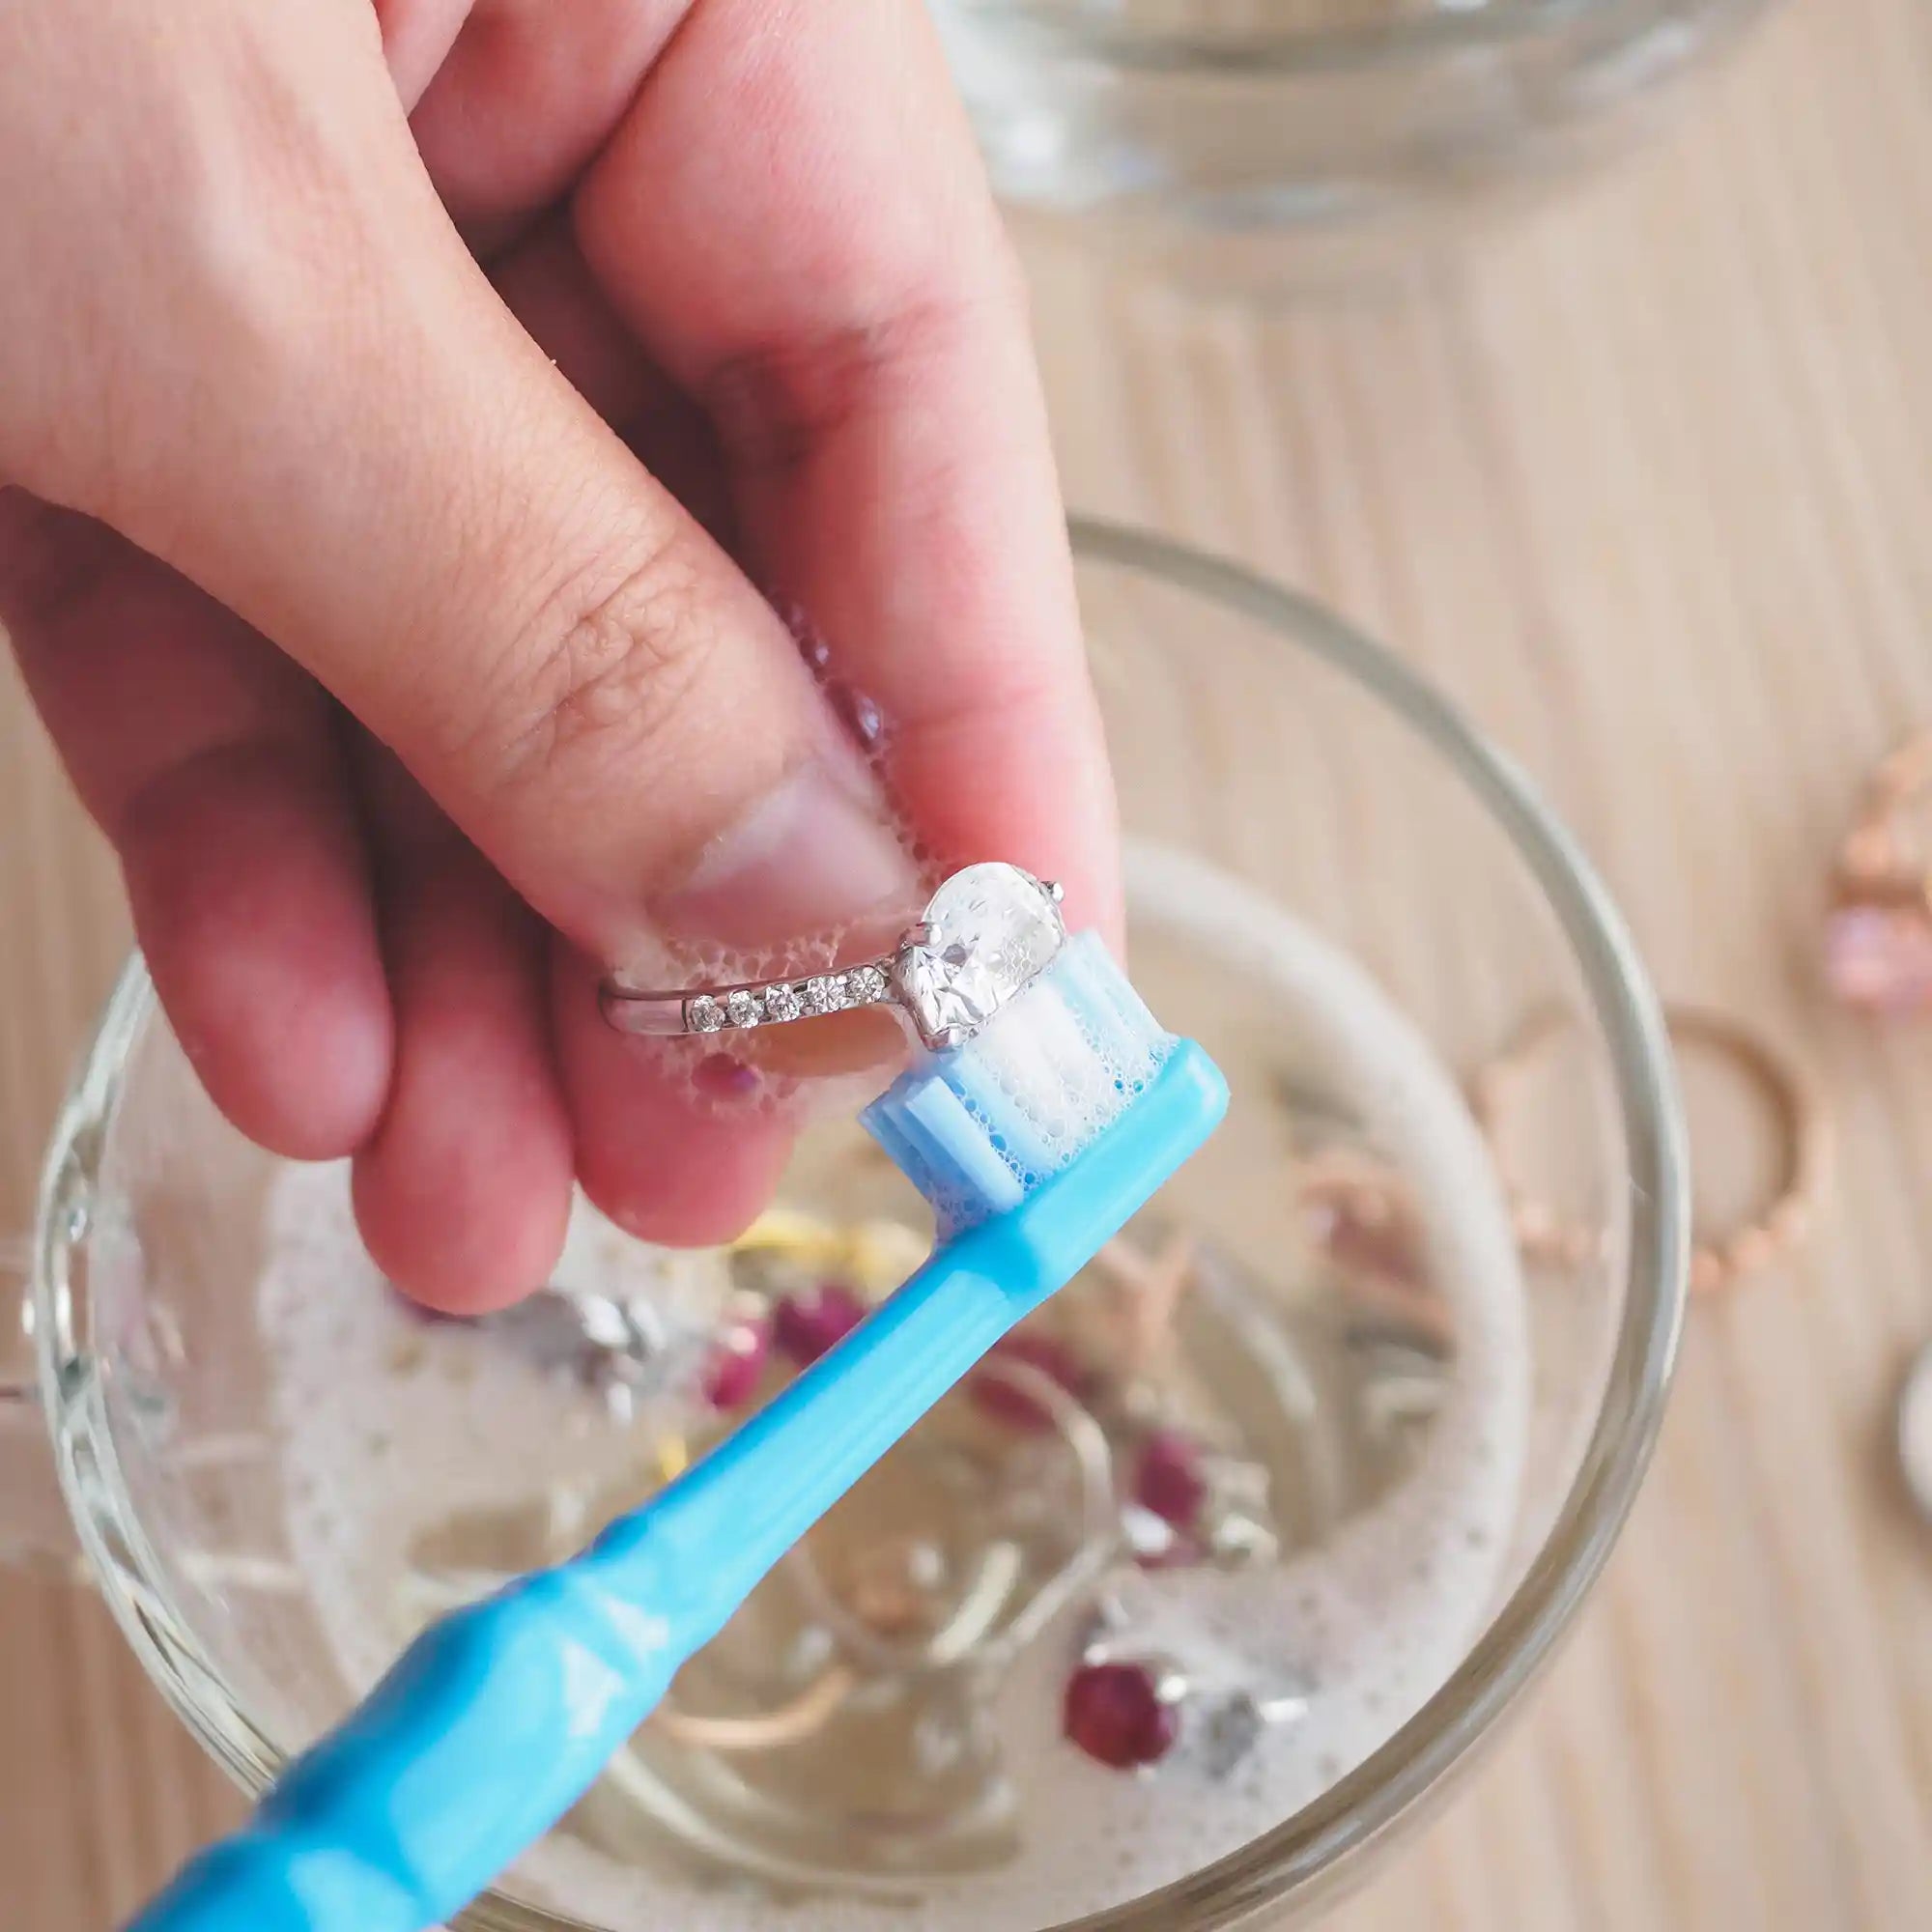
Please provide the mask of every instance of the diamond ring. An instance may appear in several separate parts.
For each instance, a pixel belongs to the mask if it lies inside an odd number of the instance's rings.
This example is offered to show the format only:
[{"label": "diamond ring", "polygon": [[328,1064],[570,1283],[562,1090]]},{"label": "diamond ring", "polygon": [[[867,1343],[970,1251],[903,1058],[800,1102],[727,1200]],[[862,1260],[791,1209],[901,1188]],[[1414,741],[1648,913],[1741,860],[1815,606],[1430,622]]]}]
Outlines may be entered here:
[{"label": "diamond ring", "polygon": [[891,1008],[906,1019],[928,1049],[955,1046],[970,1038],[1050,964],[1065,939],[1060,887],[1002,862],[969,866],[946,879],[892,952],[851,966],[808,976],[682,991],[643,991],[609,978],[600,992],[604,1014],[612,1026],[627,1033],[664,1037],[739,1031],[867,1007]]}]

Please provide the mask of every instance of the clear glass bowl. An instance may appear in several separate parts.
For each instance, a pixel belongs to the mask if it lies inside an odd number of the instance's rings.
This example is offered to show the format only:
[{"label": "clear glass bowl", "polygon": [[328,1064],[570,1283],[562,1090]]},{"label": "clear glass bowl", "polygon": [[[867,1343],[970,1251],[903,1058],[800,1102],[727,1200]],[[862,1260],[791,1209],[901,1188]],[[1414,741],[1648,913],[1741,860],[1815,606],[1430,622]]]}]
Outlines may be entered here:
[{"label": "clear glass bowl", "polygon": [[[1628,1511],[1657,1431],[1683,1302],[1687,1177],[1669,1062],[1658,1012],[1619,921],[1575,847],[1512,767],[1399,661],[1303,599],[1195,553],[1118,528],[1084,523],[1076,528],[1083,604],[1131,834],[1157,838],[1280,905],[1367,967],[1448,1067],[1472,1067],[1530,1010],[1562,1009],[1577,1050],[1536,1125],[1540,1155],[1556,1156],[1595,1232],[1567,1270],[1528,1297],[1528,1459],[1491,1616],[1421,1707],[1320,1798],[1224,1858],[1082,1923],[1119,1927],[1220,1926],[1264,1905],[1306,1909],[1383,1845],[1513,1704],[1583,1599]],[[136,960],[115,992],[49,1146],[32,1262],[29,1318],[61,1485],[103,1597],[153,1677],[207,1748],[251,1792],[264,1788],[290,1752],[336,1718],[353,1695],[288,1544],[286,1418],[273,1401],[258,1296],[270,1195],[286,1170],[225,1124],[203,1095]],[[467,1927],[535,1932],[576,1922],[496,1893],[463,1916]],[[1275,1101],[1237,1066],[1231,1133]]]},{"label": "clear glass bowl", "polygon": [[1664,84],[1731,42],[1766,0],[930,0],[1000,195],[1016,214],[1211,288],[1259,290],[1378,268],[1462,224],[1473,210],[1539,186],[1613,145]]}]

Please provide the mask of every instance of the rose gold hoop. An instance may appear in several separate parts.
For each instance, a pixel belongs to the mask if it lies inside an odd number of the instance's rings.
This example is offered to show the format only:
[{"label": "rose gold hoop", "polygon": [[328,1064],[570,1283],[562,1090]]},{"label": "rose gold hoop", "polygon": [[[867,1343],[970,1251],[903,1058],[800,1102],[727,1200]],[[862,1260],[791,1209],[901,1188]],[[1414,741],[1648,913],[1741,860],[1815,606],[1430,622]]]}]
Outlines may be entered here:
[{"label": "rose gold hoop", "polygon": [[[1780,1170],[1772,1197],[1758,1212],[1719,1236],[1699,1239],[1693,1246],[1689,1282],[1694,1293],[1714,1293],[1771,1264],[1807,1238],[1828,1181],[1831,1160],[1830,1121],[1806,1077],[1789,1057],[1755,1030],[1733,1018],[1707,1009],[1678,1007],[1666,1009],[1666,1026],[1675,1046],[1695,1045],[1732,1062],[1765,1098],[1776,1121],[1780,1143]],[[1531,1016],[1470,1081],[1470,1102],[1504,1184],[1520,1246],[1528,1259],[1556,1265],[1578,1266],[1604,1254],[1606,1236],[1534,1195],[1508,1162],[1503,1146],[1503,1123],[1528,1071],[1577,1021],[1567,1009],[1547,1007]]]},{"label": "rose gold hoop", "polygon": [[1603,1231],[1590,1228],[1535,1194],[1507,1158],[1504,1126],[1524,1080],[1546,1054],[1566,1035],[1581,1030],[1577,1014],[1553,1004],[1534,1010],[1472,1077],[1467,1085],[1471,1109],[1489,1146],[1506,1198],[1519,1249],[1527,1260],[1555,1267],[1577,1268],[1603,1255],[1606,1238]]},{"label": "rose gold hoop", "polygon": [[1840,886],[1859,892],[1872,889],[1916,891],[1920,899],[1927,898],[1927,868],[1922,855],[1913,852],[1900,822],[1904,810],[1932,788],[1932,726],[1910,736],[1873,769],[1858,819],[1840,846],[1836,871]]}]

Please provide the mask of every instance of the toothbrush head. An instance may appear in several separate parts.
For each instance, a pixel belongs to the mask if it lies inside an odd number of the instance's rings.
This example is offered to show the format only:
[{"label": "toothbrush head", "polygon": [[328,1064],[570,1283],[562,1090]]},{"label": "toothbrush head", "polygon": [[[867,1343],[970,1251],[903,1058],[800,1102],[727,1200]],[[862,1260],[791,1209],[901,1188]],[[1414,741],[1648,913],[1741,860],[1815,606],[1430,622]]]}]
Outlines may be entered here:
[{"label": "toothbrush head", "polygon": [[[991,906],[1002,926],[973,958],[971,941],[954,934],[902,979],[902,991],[928,1050],[862,1117],[863,1123],[935,1208],[944,1239],[1017,1206],[1089,1149],[1146,1094],[1180,1042],[1159,1025],[1094,933],[1065,937],[1052,890],[1013,867],[982,865],[954,875],[933,904],[943,916],[945,894],[961,881],[973,883],[976,905]],[[938,942],[945,936],[929,909],[925,927]]]}]

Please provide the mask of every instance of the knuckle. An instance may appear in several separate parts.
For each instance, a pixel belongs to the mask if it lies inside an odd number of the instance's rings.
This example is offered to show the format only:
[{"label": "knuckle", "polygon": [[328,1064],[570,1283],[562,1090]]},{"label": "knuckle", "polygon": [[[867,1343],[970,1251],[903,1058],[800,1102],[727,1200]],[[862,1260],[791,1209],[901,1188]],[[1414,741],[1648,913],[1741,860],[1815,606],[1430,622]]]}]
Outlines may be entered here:
[{"label": "knuckle", "polygon": [[970,271],[951,267],[866,319],[748,348],[715,366],[703,387],[702,404],[738,468],[783,476],[796,470],[835,434],[866,416],[900,407],[938,372],[970,359],[970,346],[984,338],[1026,339],[1026,291],[1017,257],[1003,237],[995,237]]},{"label": "knuckle", "polygon": [[537,785],[597,795],[618,770],[634,771],[673,729],[688,708],[720,632],[703,586],[703,572],[688,539],[675,532],[627,563],[575,576],[546,601],[507,652],[509,669],[486,709],[487,762],[499,791],[514,792]]}]

